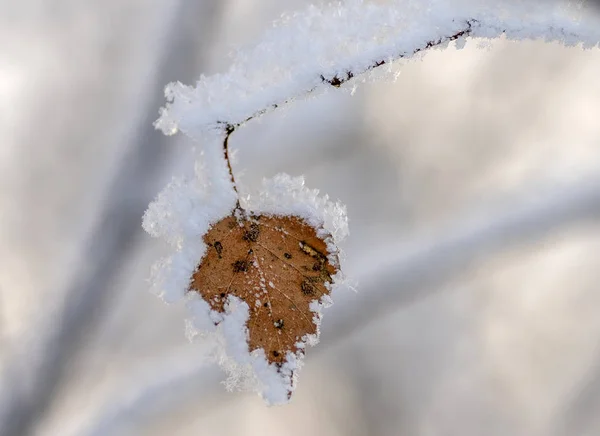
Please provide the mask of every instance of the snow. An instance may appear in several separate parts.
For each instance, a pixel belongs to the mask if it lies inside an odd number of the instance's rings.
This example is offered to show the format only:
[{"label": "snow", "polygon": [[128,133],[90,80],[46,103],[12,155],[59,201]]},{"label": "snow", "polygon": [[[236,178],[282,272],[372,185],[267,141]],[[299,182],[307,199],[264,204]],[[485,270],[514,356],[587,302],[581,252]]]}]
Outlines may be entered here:
[{"label": "snow", "polygon": [[222,154],[222,136],[213,134],[205,136],[204,147],[198,153],[194,176],[190,178],[174,178],[149,206],[143,217],[142,227],[152,236],[164,239],[174,250],[173,254],[157,262],[152,268],[150,280],[153,292],[167,302],[175,302],[183,297],[189,285],[191,276],[205,252],[206,247],[201,238],[209,229],[212,224],[231,213],[237,200],[237,196],[230,180],[228,170]]},{"label": "snow", "polygon": [[[205,132],[223,128],[227,125],[237,126],[308,94],[316,95],[332,87],[328,82],[335,77],[344,78],[352,71],[354,77],[350,82],[349,90],[353,90],[358,75],[369,70],[376,62],[412,57],[416,52],[422,53],[429,43],[440,41],[438,48],[444,48],[454,35],[460,32],[479,38],[496,38],[502,35],[514,40],[543,38],[548,41],[558,41],[568,45],[581,43],[586,47],[596,47],[600,41],[600,24],[582,21],[566,7],[553,9],[545,2],[525,2],[493,4],[465,4],[436,0],[418,2],[395,0],[381,4],[354,0],[343,3],[334,3],[320,8],[312,6],[301,12],[285,16],[268,31],[257,45],[237,52],[228,71],[207,77],[202,75],[195,86],[187,86],[178,82],[169,84],[165,91],[167,102],[154,126],[171,135],[179,130],[197,139]],[[459,43],[464,44],[464,36]]]},{"label": "snow", "polygon": [[274,364],[270,364],[267,360],[263,349],[258,349],[250,352],[248,348],[248,331],[246,326],[249,316],[249,308],[247,304],[235,296],[228,296],[225,315],[217,314],[195,293],[189,295],[188,307],[193,318],[187,321],[187,332],[190,339],[200,337],[204,339],[211,338],[216,346],[212,351],[212,357],[228,372],[229,377],[225,384],[229,390],[239,389],[257,391],[268,405],[284,404],[288,402],[296,384],[298,371],[302,365],[301,356],[288,351],[285,363],[279,368]]}]

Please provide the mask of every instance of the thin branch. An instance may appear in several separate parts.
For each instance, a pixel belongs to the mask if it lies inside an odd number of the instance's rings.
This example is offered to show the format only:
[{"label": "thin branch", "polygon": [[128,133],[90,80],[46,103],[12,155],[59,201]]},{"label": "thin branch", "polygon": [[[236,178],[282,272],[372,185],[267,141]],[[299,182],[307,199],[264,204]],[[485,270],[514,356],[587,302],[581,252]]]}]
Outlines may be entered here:
[{"label": "thin branch", "polygon": [[565,396],[566,399],[560,413],[555,413],[546,434],[554,436],[563,436],[582,435],[596,433],[591,431],[594,426],[600,423],[600,417],[598,413],[600,409],[600,344],[597,343],[595,348],[596,352],[591,365],[581,378],[573,387],[573,391]]},{"label": "thin branch", "polygon": [[239,194],[236,183],[231,163],[229,149],[229,139],[231,135],[236,129],[233,125],[227,125],[224,130],[223,150],[224,158],[226,162],[228,169],[230,177],[231,182],[234,190],[236,194],[236,201],[235,206],[232,213],[235,214],[237,210],[238,212],[244,212],[243,208],[242,208],[240,203]]},{"label": "thin branch", "polygon": [[394,61],[413,56],[422,51],[440,46],[459,39],[460,38],[469,36],[472,33],[473,23],[479,23],[479,21],[475,19],[466,20],[466,28],[448,36],[428,41],[421,47],[414,49],[412,53],[408,54],[404,53],[400,53],[390,59],[381,59],[362,69],[358,71],[347,70],[343,76],[339,75],[334,75],[332,78],[328,79],[321,75],[320,76],[322,82],[338,88],[356,76],[364,74],[377,68],[390,63]]},{"label": "thin branch", "polygon": [[227,164],[230,177],[233,187],[237,194],[238,191],[233,172],[229,154],[229,147],[228,149],[230,135],[236,130],[232,125],[228,125],[225,130],[225,135],[224,139],[223,144],[224,157]]}]

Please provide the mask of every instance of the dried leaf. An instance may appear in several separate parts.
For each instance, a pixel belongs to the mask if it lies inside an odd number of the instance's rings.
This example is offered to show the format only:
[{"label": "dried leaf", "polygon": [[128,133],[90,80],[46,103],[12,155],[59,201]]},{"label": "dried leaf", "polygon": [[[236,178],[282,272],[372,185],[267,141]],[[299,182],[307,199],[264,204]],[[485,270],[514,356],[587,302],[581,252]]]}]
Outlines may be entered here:
[{"label": "dried leaf", "polygon": [[249,307],[248,332],[248,346],[250,352],[260,348],[264,350],[267,360],[280,366],[285,362],[287,352],[301,355],[307,338],[317,333],[318,325],[309,304],[328,295],[332,277],[337,271],[337,257],[331,257],[324,239],[317,236],[316,230],[302,219],[294,216],[282,216],[253,215],[247,217],[229,216],[216,223],[203,238],[209,248],[192,278],[190,291],[198,292],[214,311],[224,313],[228,295],[233,295],[247,303]]}]

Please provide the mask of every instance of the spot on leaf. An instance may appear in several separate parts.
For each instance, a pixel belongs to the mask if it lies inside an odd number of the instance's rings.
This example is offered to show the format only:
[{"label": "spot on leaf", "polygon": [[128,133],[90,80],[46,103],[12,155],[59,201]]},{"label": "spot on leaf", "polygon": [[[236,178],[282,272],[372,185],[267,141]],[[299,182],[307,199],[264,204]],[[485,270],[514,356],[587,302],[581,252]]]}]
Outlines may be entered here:
[{"label": "spot on leaf", "polygon": [[[204,236],[204,243],[215,248],[207,251],[192,279],[189,291],[198,293],[217,312],[225,312],[226,296],[233,295],[249,305],[249,318],[247,322],[249,352],[262,348],[269,363],[280,365],[285,362],[287,353],[304,354],[304,345],[297,339],[317,334],[317,326],[314,321],[314,314],[310,309],[310,303],[330,293],[327,284],[332,282],[332,277],[337,271],[337,266],[330,262],[326,242],[317,235],[317,231],[302,219],[294,216],[274,216],[263,215],[243,217],[229,216],[216,223]],[[258,297],[264,304],[255,304]]]}]

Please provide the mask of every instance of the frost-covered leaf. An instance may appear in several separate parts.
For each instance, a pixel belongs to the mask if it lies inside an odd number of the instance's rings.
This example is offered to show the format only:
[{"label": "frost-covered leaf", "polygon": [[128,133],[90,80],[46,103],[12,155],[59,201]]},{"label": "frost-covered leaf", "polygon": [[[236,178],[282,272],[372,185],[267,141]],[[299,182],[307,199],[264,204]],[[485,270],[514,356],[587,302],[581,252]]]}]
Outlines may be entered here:
[{"label": "frost-covered leaf", "polygon": [[303,354],[306,342],[317,336],[319,319],[314,310],[313,304],[328,298],[332,277],[337,271],[337,257],[332,258],[325,241],[317,235],[317,231],[298,216],[282,216],[255,215],[247,217],[229,216],[216,223],[204,237],[204,241],[209,247],[192,279],[190,290],[199,293],[214,311],[225,314],[229,296],[234,296],[249,306],[249,317],[246,324],[249,352],[263,348],[268,362],[279,366],[286,362],[288,353]]},{"label": "frost-covered leaf", "polygon": [[[236,191],[226,188],[224,180],[213,195],[214,180],[209,184],[198,172],[195,178],[180,180],[168,186],[150,206],[144,217],[144,228],[153,236],[163,238],[173,246],[171,254],[154,265],[151,278],[152,290],[167,302],[174,302],[186,296],[190,317],[187,321],[187,335],[214,343],[212,357],[230,375],[225,385],[230,389],[252,390],[259,393],[268,404],[280,404],[288,402],[295,387],[306,345],[315,345],[318,341],[322,309],[332,303],[329,292],[344,284],[339,244],[348,234],[348,223],[345,206],[305,186],[303,178],[280,174],[271,179],[265,179],[260,194],[245,192],[236,206]],[[220,163],[219,171],[227,176],[226,164],[218,161],[218,152],[204,154],[214,157],[209,168],[214,171]]]}]

